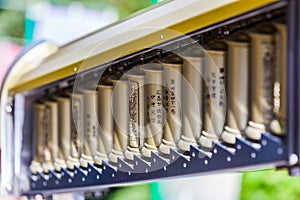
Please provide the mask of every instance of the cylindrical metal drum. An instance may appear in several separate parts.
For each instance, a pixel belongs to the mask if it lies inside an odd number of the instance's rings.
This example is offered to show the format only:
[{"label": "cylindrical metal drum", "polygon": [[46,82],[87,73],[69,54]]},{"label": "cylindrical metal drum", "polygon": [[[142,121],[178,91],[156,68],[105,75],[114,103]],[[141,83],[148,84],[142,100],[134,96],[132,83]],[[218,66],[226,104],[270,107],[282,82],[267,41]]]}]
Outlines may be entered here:
[{"label": "cylindrical metal drum", "polygon": [[204,130],[199,140],[202,147],[210,149],[213,145],[213,142],[218,140],[221,134],[225,124],[226,108],[225,73],[227,69],[227,46],[225,42],[221,41],[214,41],[209,43],[204,46],[206,50],[205,59],[205,65],[204,74],[205,82],[206,90],[205,88],[204,107]]},{"label": "cylindrical metal drum", "polygon": [[70,140],[71,154],[68,158],[67,163],[67,168],[73,170],[74,166],[78,166],[80,157],[83,152],[84,128],[84,114],[83,95],[80,93],[76,93],[74,92],[70,94],[69,95],[71,99],[71,109],[72,107],[71,114],[71,138]]},{"label": "cylindrical metal drum", "polygon": [[183,130],[180,141],[178,144],[179,148],[185,151],[189,151],[191,145],[197,145],[196,140],[198,140],[200,136],[203,124],[203,81],[202,77],[204,77],[204,57],[203,50],[196,46],[188,49],[182,53],[183,59],[183,78],[182,82],[183,104],[183,120],[182,118],[183,126]]},{"label": "cylindrical metal drum", "polygon": [[43,165],[44,173],[48,173],[50,169],[53,169],[53,163],[57,158],[58,160],[59,150],[59,142],[58,133],[59,129],[58,116],[58,105],[57,101],[51,100],[46,100],[45,102],[44,100],[45,109],[44,122],[45,136],[44,134],[46,146],[45,150],[45,157]]},{"label": "cylindrical metal drum", "polygon": [[270,122],[270,128],[271,132],[276,134],[281,135],[286,133],[286,105],[287,91],[286,87],[287,67],[286,69],[287,63],[287,26],[283,18],[274,24],[277,30],[275,37],[276,43],[276,62],[277,74],[275,79],[274,96],[275,96],[274,101],[274,105],[275,119]]},{"label": "cylindrical metal drum", "polygon": [[62,97],[56,97],[55,99],[58,103],[58,112],[59,132],[58,138],[59,152],[58,159],[55,160],[55,170],[60,172],[61,168],[66,168],[66,162],[70,155],[71,151],[71,142],[70,144],[71,138],[71,101],[69,97],[64,97],[60,96]]},{"label": "cylindrical metal drum", "polygon": [[113,83],[113,91],[112,96],[113,104],[112,109],[113,107],[114,128],[114,132],[113,141],[114,146],[110,155],[109,156],[109,160],[114,163],[117,163],[117,158],[119,157],[123,157],[123,153],[124,153],[128,144],[129,119],[129,108],[128,87],[128,83],[127,79],[122,77],[122,74],[116,74],[112,76],[111,75],[110,79]]},{"label": "cylindrical metal drum", "polygon": [[100,129],[98,139],[98,149],[95,158],[95,163],[99,165],[102,165],[102,160],[108,160],[108,156],[113,146],[113,126],[112,105],[112,96],[113,86],[111,82],[107,81],[102,81],[98,87],[98,91],[99,113],[99,119]]},{"label": "cylindrical metal drum", "polygon": [[46,148],[45,139],[44,119],[45,111],[45,105],[37,102],[38,103],[34,103],[33,110],[33,120],[34,124],[33,129],[34,139],[33,143],[34,147],[34,156],[30,166],[30,170],[32,174],[36,174],[43,171],[42,165],[41,165],[44,161],[44,152]]},{"label": "cylindrical metal drum", "polygon": [[141,152],[146,157],[151,157],[151,151],[155,152],[160,145],[162,140],[163,130],[163,126],[165,122],[164,110],[163,105],[163,68],[161,64],[155,63],[150,63],[142,66],[141,68],[145,73],[145,88],[146,92],[145,97],[146,95],[147,120],[147,124],[146,137],[144,145]]},{"label": "cylindrical metal drum", "polygon": [[84,102],[84,138],[83,153],[81,158],[80,163],[83,168],[87,168],[88,163],[93,163],[93,157],[97,151],[98,143],[99,122],[98,121],[98,91],[97,93],[96,88],[94,89],[88,89],[82,90],[83,94]]},{"label": "cylindrical metal drum", "polygon": [[140,149],[143,147],[145,135],[145,121],[146,117],[145,108],[145,97],[144,84],[145,75],[144,71],[136,67],[134,67],[125,74],[128,80],[129,112],[129,140],[128,144],[127,149],[124,154],[127,159],[132,160],[134,159],[133,154],[140,154]]},{"label": "cylindrical metal drum", "polygon": [[242,32],[238,32],[234,34],[227,38],[228,49],[228,53],[227,57],[228,61],[227,70],[227,80],[226,84],[227,100],[227,122],[224,130],[221,137],[224,142],[231,144],[235,144],[236,140],[236,137],[240,137],[242,132],[246,129],[249,118],[249,69],[250,41],[250,37],[246,33]]},{"label": "cylindrical metal drum", "polygon": [[182,62],[183,62],[181,58],[173,54],[171,55],[160,59],[160,63],[164,66],[164,84],[165,88],[164,93],[164,104],[166,111],[166,123],[164,127],[163,138],[162,143],[159,148],[160,151],[165,154],[170,154],[170,148],[176,148],[176,144],[179,142],[182,132],[182,72]]},{"label": "cylindrical metal drum", "polygon": [[275,42],[274,34],[276,33],[276,29],[272,25],[268,23],[264,23],[257,26],[255,30],[249,33],[251,37],[251,80],[250,91],[251,105],[250,109],[251,119],[245,132],[247,137],[254,140],[258,140],[261,138],[261,134],[265,131],[265,127],[269,125],[274,116],[273,106],[274,94],[273,96],[274,88],[274,80],[275,70],[274,63],[275,53],[274,40]]}]

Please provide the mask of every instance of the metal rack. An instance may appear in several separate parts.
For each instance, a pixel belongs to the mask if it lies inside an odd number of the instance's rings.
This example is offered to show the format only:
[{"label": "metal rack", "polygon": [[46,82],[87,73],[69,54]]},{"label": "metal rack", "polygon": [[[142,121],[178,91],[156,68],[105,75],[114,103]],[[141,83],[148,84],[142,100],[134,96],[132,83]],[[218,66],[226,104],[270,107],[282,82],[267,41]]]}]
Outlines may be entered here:
[{"label": "metal rack", "polygon": [[[19,151],[26,152],[13,168],[18,167],[23,169],[26,173],[22,180],[26,183],[24,188],[29,188],[29,190],[22,191],[24,195],[45,194],[50,194],[58,192],[91,190],[95,188],[107,187],[137,182],[212,173],[236,170],[258,169],[260,166],[281,167],[289,168],[292,175],[299,175],[300,171],[298,158],[300,154],[299,127],[299,112],[294,112],[299,110],[299,95],[298,84],[300,75],[297,67],[300,62],[298,57],[300,46],[295,41],[299,40],[300,4],[298,0],[279,1],[219,22],[189,33],[184,36],[178,37],[136,52],[87,70],[41,86],[32,90],[28,90],[16,95],[10,103],[12,111],[6,114],[11,121],[21,118],[16,115],[18,111],[16,105],[23,102],[28,122],[24,121],[23,132],[10,137],[14,138],[22,135],[23,143],[19,146],[19,140],[14,141]],[[95,83],[99,80],[98,73],[102,74],[105,67],[109,66],[105,73],[112,74],[122,68],[130,68],[138,64],[142,64],[167,55],[172,51],[182,50],[193,44],[185,42],[186,36],[191,38],[199,44],[205,44],[213,38],[221,38],[244,28],[253,26],[265,20],[270,20],[287,14],[288,28],[288,45],[289,51],[288,66],[288,105],[287,134],[283,136],[276,136],[270,133],[263,133],[261,141],[253,141],[243,138],[238,138],[235,145],[230,145],[220,142],[215,143],[212,149],[204,149],[200,146],[190,146],[189,152],[172,149],[169,156],[158,153],[152,152],[151,158],[145,158],[141,156],[135,156],[133,161],[119,158],[116,164],[105,162],[100,166],[90,163],[86,169],[76,166],[74,170],[63,169],[59,172],[50,169],[49,174],[43,173],[32,174],[22,165],[29,165],[30,156],[30,139],[32,135],[30,125],[32,119],[30,105],[39,97],[56,92],[61,89],[72,86],[75,79],[85,81],[87,77],[95,78]]]},{"label": "metal rack", "polygon": [[254,163],[257,165],[271,163],[283,163],[286,156],[286,150],[282,140],[268,133],[264,133],[262,138],[257,144],[242,138],[238,139],[236,144],[232,147],[228,147],[220,143],[216,143],[210,154],[192,145],[188,155],[184,156],[175,150],[171,150],[169,157],[164,157],[159,154],[152,152],[151,160],[148,163],[139,157],[135,156],[133,164],[129,164],[122,159],[119,159],[117,165],[113,167],[110,163],[106,163],[101,166],[97,166],[89,164],[88,169],[83,169],[77,166],[73,172],[65,169],[60,173],[52,171],[47,175],[42,173],[30,176],[30,184],[32,189],[30,193],[46,192],[56,191],[62,188],[71,188],[75,190],[80,187],[81,189],[93,186],[118,185],[124,183],[147,180],[154,180],[171,177],[181,177],[186,176],[219,170],[226,171],[233,168],[250,168]]}]

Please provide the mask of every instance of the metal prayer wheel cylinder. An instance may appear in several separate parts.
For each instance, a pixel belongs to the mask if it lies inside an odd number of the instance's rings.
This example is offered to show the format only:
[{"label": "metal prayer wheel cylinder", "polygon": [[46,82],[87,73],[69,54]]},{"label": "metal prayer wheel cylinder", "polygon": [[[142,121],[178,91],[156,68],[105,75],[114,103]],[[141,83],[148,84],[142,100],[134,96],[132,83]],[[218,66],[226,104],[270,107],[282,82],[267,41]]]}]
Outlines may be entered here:
[{"label": "metal prayer wheel cylinder", "polygon": [[56,102],[57,100],[58,106],[58,112],[59,132],[58,138],[59,152],[58,158],[59,159],[55,160],[55,167],[56,171],[60,171],[61,169],[66,167],[66,161],[69,157],[71,152],[71,143],[68,141],[71,141],[71,101],[69,97],[55,97]]},{"label": "metal prayer wheel cylinder", "polygon": [[86,89],[82,90],[84,101],[84,138],[83,153],[80,160],[80,165],[85,168],[87,168],[88,163],[93,163],[93,157],[96,153],[98,145],[98,134],[99,130],[98,113],[98,94],[95,87],[95,89]]},{"label": "metal prayer wheel cylinder", "polygon": [[286,107],[287,91],[286,87],[287,83],[286,76],[287,78],[287,66],[286,68],[287,62],[287,26],[283,20],[280,21],[274,23],[275,28],[276,26],[277,32],[275,35],[276,47],[275,52],[276,50],[276,62],[277,66],[276,67],[277,71],[275,79],[274,94],[274,105],[275,119],[272,120],[270,124],[270,130],[272,133],[280,135],[285,134],[286,130]]},{"label": "metal prayer wheel cylinder", "polygon": [[214,41],[205,45],[205,64],[204,73],[205,85],[204,110],[204,129],[200,138],[199,137],[199,142],[203,148],[212,148],[213,142],[217,141],[221,134],[225,123],[226,111],[226,101],[225,80],[226,82],[225,72],[227,69],[226,61],[227,63],[227,46],[225,42],[218,40],[220,41]]},{"label": "metal prayer wheel cylinder", "polygon": [[143,147],[145,135],[145,123],[146,115],[145,110],[146,112],[145,106],[146,108],[145,101],[145,95],[144,84],[145,75],[144,71],[136,67],[132,68],[132,69],[125,73],[125,75],[128,80],[128,86],[129,108],[129,139],[127,149],[124,154],[127,159],[132,160],[134,159],[134,154],[140,154],[140,149]]},{"label": "metal prayer wheel cylinder", "polygon": [[196,140],[198,140],[200,136],[203,124],[203,81],[202,77],[204,76],[204,57],[203,50],[199,47],[195,46],[188,49],[182,53],[183,59],[183,78],[182,82],[183,104],[183,117],[182,121],[183,125],[183,129],[180,142],[178,144],[179,148],[185,151],[190,151],[190,145],[197,145]]},{"label": "metal prayer wheel cylinder", "polygon": [[45,156],[43,166],[44,172],[47,173],[52,169],[55,167],[53,167],[53,163],[57,158],[58,160],[59,152],[59,141],[58,134],[59,130],[58,113],[58,105],[57,101],[51,100],[46,100],[48,101],[44,101],[45,108],[44,123],[45,134],[44,135],[45,139],[46,147],[44,150],[44,154]]},{"label": "metal prayer wheel cylinder", "polygon": [[227,121],[225,129],[221,136],[223,141],[230,144],[235,144],[236,140],[236,137],[241,137],[241,133],[246,129],[249,118],[249,69],[250,41],[250,37],[246,33],[242,32],[238,32],[227,38],[226,42],[228,45],[228,50],[227,57],[228,61],[227,70],[227,80],[226,84],[227,100]]},{"label": "metal prayer wheel cylinder", "polygon": [[256,140],[260,140],[262,132],[265,132],[265,127],[269,125],[274,116],[273,108],[274,102],[273,103],[274,97],[273,93],[274,91],[274,80],[275,70],[274,63],[275,52],[274,41],[275,43],[274,33],[276,33],[276,29],[272,25],[268,23],[264,23],[259,26],[253,31],[249,33],[251,40],[251,68],[251,73],[250,96],[251,101],[250,104],[250,115],[251,123],[249,122],[248,126],[245,132],[246,136],[251,139]]},{"label": "metal prayer wheel cylinder", "polygon": [[33,112],[34,113],[33,118],[34,125],[33,129],[34,137],[34,143],[33,141],[34,147],[34,158],[31,163],[30,168],[31,173],[36,174],[43,171],[42,165],[41,165],[44,161],[44,150],[46,149],[46,145],[44,139],[44,133],[45,135],[44,126],[44,119],[45,109],[45,105],[41,103],[34,103]]},{"label": "metal prayer wheel cylinder", "polygon": [[165,88],[164,93],[164,104],[166,111],[166,122],[164,128],[163,138],[162,143],[159,148],[160,152],[166,154],[170,154],[170,148],[176,148],[176,145],[179,141],[181,137],[182,131],[182,71],[182,62],[183,62],[181,58],[172,54],[172,55],[166,57],[161,59],[160,62],[164,68],[164,84]]},{"label": "metal prayer wheel cylinder", "polygon": [[83,152],[84,128],[84,114],[83,95],[80,93],[74,93],[74,92],[70,94],[69,95],[71,99],[71,109],[72,107],[71,114],[71,134],[70,143],[71,151],[67,161],[67,168],[73,170],[74,166],[78,166],[80,165],[79,161],[80,157]]},{"label": "metal prayer wheel cylinder", "polygon": [[102,160],[108,160],[108,156],[113,146],[113,126],[112,105],[112,96],[113,86],[111,82],[107,81],[105,82],[103,81],[98,87],[98,91],[99,113],[99,119],[100,129],[98,139],[98,147],[95,158],[94,159],[96,164],[101,165],[102,165]]},{"label": "metal prayer wheel cylinder", "polygon": [[165,121],[165,111],[163,105],[163,95],[164,91],[163,86],[163,68],[161,64],[155,63],[149,63],[141,66],[141,68],[145,73],[145,90],[147,114],[146,119],[146,137],[144,145],[141,152],[143,156],[147,157],[151,157],[151,151],[156,152],[161,143],[163,135],[163,128]]},{"label": "metal prayer wheel cylinder", "polygon": [[110,77],[110,79],[113,83],[113,89],[112,98],[113,102],[112,106],[113,110],[114,126],[113,147],[112,151],[109,156],[109,160],[114,163],[117,163],[117,158],[119,157],[123,157],[123,154],[126,150],[128,143],[129,121],[129,108],[128,87],[128,83],[127,79],[122,77],[122,74],[117,74],[115,75]]}]

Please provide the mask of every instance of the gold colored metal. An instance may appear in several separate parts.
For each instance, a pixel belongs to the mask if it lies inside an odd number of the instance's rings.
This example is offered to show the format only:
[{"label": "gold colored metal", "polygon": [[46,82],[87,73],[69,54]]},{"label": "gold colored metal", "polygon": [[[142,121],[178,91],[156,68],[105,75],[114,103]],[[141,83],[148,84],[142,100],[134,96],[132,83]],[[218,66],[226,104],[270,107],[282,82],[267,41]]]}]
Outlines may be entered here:
[{"label": "gold colored metal", "polygon": [[164,131],[163,136],[162,143],[159,148],[162,153],[169,154],[170,152],[170,148],[176,148],[176,144],[179,142],[182,132],[182,62],[183,62],[181,58],[175,55],[171,55],[161,59],[160,62],[164,67],[164,87],[165,85],[164,97],[165,101],[164,101],[166,112],[166,123],[164,127]]},{"label": "gold colored metal", "polygon": [[[183,34],[203,28],[216,23],[247,12],[254,9],[273,3],[278,2],[278,0],[251,0],[251,3],[247,0],[241,0],[237,1],[228,1],[222,3],[223,5],[213,9],[199,12],[198,14],[190,18],[179,23],[178,23],[165,27],[163,28],[171,30],[175,32]],[[100,65],[110,60],[114,60],[120,56],[120,55],[125,56],[143,49],[160,43],[161,41],[160,36],[162,31],[157,31],[150,34],[148,34],[133,41],[130,41],[130,45],[126,43],[116,47],[100,53],[90,58],[89,58],[88,62],[92,64],[84,69],[85,70],[90,69]],[[13,87],[11,90],[12,93],[17,93],[35,88],[61,79],[77,73],[76,71],[74,74],[74,67],[79,69],[86,60],[80,60],[80,61],[73,63],[62,68],[56,71],[28,80],[21,82]],[[164,36],[164,40],[170,40],[180,35],[173,34],[169,35],[165,34]],[[106,58],[104,59],[98,59],[100,58]]]},{"label": "gold colored metal", "polygon": [[287,95],[286,91],[287,79],[286,81],[287,74],[287,70],[286,66],[287,60],[287,26],[284,21],[280,21],[275,23],[274,24],[278,32],[275,36],[276,44],[276,56],[277,70],[277,74],[275,82],[274,92],[275,96],[274,101],[274,110],[276,118],[271,121],[270,125],[270,129],[272,133],[276,134],[281,135],[286,133],[286,101]]},{"label": "gold colored metal", "polygon": [[117,158],[122,158],[123,154],[126,150],[128,144],[129,122],[129,109],[128,86],[128,82],[126,78],[122,77],[122,74],[116,74],[112,76],[111,75],[110,79],[113,83],[113,91],[112,96],[113,104],[112,109],[113,107],[114,128],[114,132],[113,141],[114,146],[110,154],[109,155],[109,160],[113,163],[117,163]]},{"label": "gold colored metal", "polygon": [[192,47],[183,52],[183,74],[184,78],[182,83],[183,85],[183,131],[181,137],[181,139],[178,144],[178,147],[184,151],[190,151],[190,145],[197,145],[196,141],[200,136],[203,124],[203,82],[202,78],[204,75],[204,57],[203,50],[200,49],[200,47]]},{"label": "gold colored metal", "polygon": [[145,83],[147,111],[147,122],[146,139],[143,147],[141,151],[142,155],[146,157],[151,157],[151,152],[157,152],[157,147],[159,147],[161,143],[162,139],[163,131],[163,127],[165,120],[164,116],[163,99],[163,68],[161,64],[155,63],[144,64],[141,68],[145,73]]},{"label": "gold colored metal", "polygon": [[226,80],[225,73],[227,69],[226,59],[227,57],[227,46],[225,42],[221,41],[215,41],[205,45],[206,52],[205,57],[205,68],[204,70],[206,87],[204,101],[205,104],[204,109],[204,130],[199,140],[202,147],[207,148],[212,148],[213,142],[217,141],[221,134],[225,123],[226,107],[226,99],[225,82]]},{"label": "gold colored metal", "polygon": [[[273,107],[274,103],[273,102],[274,98],[273,94],[275,73],[274,69],[275,48],[274,44],[275,40],[274,35],[276,33],[276,29],[269,23],[264,23],[257,26],[255,30],[249,33],[251,40],[251,84],[250,88],[251,96],[251,105],[250,109],[251,113],[251,122],[254,123],[249,123],[247,128],[245,132],[246,136],[254,140],[258,140],[261,138],[261,134],[266,130],[262,127],[268,127],[271,121],[274,117]],[[254,128],[251,124],[255,124],[256,124]],[[261,129],[257,128],[261,126]]]},{"label": "gold colored metal", "polygon": [[45,148],[44,133],[45,133],[44,128],[44,121],[45,107],[46,106],[41,103],[35,103],[33,113],[34,113],[33,120],[34,128],[33,126],[34,142],[35,149],[34,152],[34,158],[31,163],[30,168],[31,173],[36,174],[43,171],[42,165],[41,165],[44,161],[44,152]]},{"label": "gold colored metal", "polygon": [[144,85],[145,75],[144,71],[136,67],[135,67],[124,74],[128,80],[129,112],[129,143],[126,150],[124,154],[125,158],[132,160],[134,159],[134,154],[140,154],[140,149],[143,147],[145,135],[145,120],[146,115],[145,110],[146,112],[145,105],[145,96]]},{"label": "gold colored metal", "polygon": [[81,92],[83,92],[84,104],[84,138],[83,153],[80,160],[80,165],[85,168],[87,168],[88,163],[93,163],[93,157],[96,153],[98,145],[99,121],[98,123],[98,91],[97,93],[96,88],[94,89],[86,89]]},{"label": "gold colored metal", "polygon": [[84,116],[83,118],[84,113],[83,96],[82,94],[73,92],[73,93],[69,94],[69,95],[71,99],[71,109],[72,107],[71,114],[71,137],[70,139],[71,151],[67,161],[67,168],[73,170],[75,166],[79,166],[80,164],[79,160],[81,155],[83,153],[84,125]]},{"label": "gold colored metal", "polygon": [[98,138],[98,149],[97,151],[94,159],[96,164],[101,165],[102,165],[102,161],[107,161],[109,153],[110,153],[113,146],[113,131],[114,133],[113,126],[112,104],[112,97],[113,87],[112,83],[107,81],[108,82],[103,82],[98,86],[98,90],[99,114],[99,118],[100,130]]},{"label": "gold colored metal", "polygon": [[224,130],[221,136],[222,140],[230,144],[235,144],[236,140],[236,137],[241,137],[241,133],[246,129],[249,118],[249,80],[249,69],[250,41],[250,37],[246,33],[242,32],[238,32],[227,38],[228,49],[228,53],[227,82],[226,88],[227,96],[227,122]]},{"label": "gold colored metal", "polygon": [[58,120],[58,105],[57,101],[51,100],[47,100],[45,101],[44,102],[45,108],[45,112],[44,125],[45,133],[44,138],[45,136],[46,149],[45,147],[44,152],[45,157],[44,159],[43,168],[45,173],[49,173],[49,170],[54,169],[53,162],[55,162],[58,158],[59,153],[58,134],[58,125],[59,127]]}]

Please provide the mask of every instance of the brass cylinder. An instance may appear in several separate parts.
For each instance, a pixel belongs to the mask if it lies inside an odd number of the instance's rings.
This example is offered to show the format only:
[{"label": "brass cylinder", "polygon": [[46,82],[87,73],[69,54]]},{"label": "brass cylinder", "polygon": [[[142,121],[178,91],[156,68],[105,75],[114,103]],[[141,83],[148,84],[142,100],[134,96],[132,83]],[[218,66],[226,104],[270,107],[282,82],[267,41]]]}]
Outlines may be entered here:
[{"label": "brass cylinder", "polygon": [[180,142],[178,144],[179,148],[185,151],[189,151],[191,145],[197,145],[196,141],[200,136],[203,124],[203,82],[202,78],[204,75],[204,58],[203,51],[198,47],[192,47],[183,52],[183,73],[184,79],[182,80],[183,102],[183,130]]},{"label": "brass cylinder", "polygon": [[106,82],[102,81],[98,87],[98,91],[99,113],[99,119],[100,129],[98,139],[98,149],[95,158],[95,163],[100,165],[102,164],[102,160],[107,160],[108,158],[109,153],[110,153],[113,146],[113,126],[112,105],[112,96],[113,86],[111,82]]},{"label": "brass cylinder", "polygon": [[225,123],[226,111],[226,99],[225,82],[226,80],[225,73],[227,69],[226,61],[227,55],[227,46],[225,42],[221,41],[215,41],[205,45],[206,52],[205,57],[205,67],[204,72],[205,84],[204,111],[204,130],[199,140],[200,144],[205,148],[212,148],[214,141],[217,141],[221,134]]},{"label": "brass cylinder", "polygon": [[159,149],[162,153],[169,154],[171,148],[175,148],[180,139],[182,132],[182,73],[182,60],[179,56],[171,55],[161,59],[160,62],[164,68],[164,84],[165,88],[164,93],[164,104],[166,111],[166,123],[164,127],[163,139]]},{"label": "brass cylinder", "polygon": [[58,103],[58,112],[59,132],[58,139],[59,149],[59,153],[58,158],[55,162],[55,167],[58,172],[62,169],[60,168],[66,167],[66,162],[69,157],[71,154],[71,105],[71,101],[69,97],[56,97],[55,99]]},{"label": "brass cylinder", "polygon": [[78,166],[80,157],[83,152],[83,148],[84,130],[84,120],[83,115],[84,117],[83,95],[79,93],[71,93],[69,95],[71,99],[71,109],[72,107],[71,114],[71,129],[70,148],[71,146],[70,152],[70,156],[68,157],[67,166],[70,170],[74,169],[74,166]]},{"label": "brass cylinder", "polygon": [[93,163],[93,157],[97,151],[99,126],[98,117],[98,94],[96,90],[97,89],[86,89],[81,92],[83,92],[84,104],[84,137],[83,154],[81,158],[81,166],[85,168],[86,168],[88,163]]},{"label": "brass cylinder", "polygon": [[273,108],[273,104],[274,96],[273,97],[275,67],[274,66],[275,62],[274,61],[275,52],[274,43],[274,33],[276,33],[275,28],[271,24],[267,23],[263,23],[258,26],[255,30],[249,33],[251,40],[251,75],[250,73],[251,79],[250,91],[251,105],[250,111],[251,117],[251,123],[249,122],[248,126],[245,132],[247,137],[257,141],[261,138],[261,134],[265,131],[264,127],[269,125],[274,116]]},{"label": "brass cylinder", "polygon": [[145,72],[145,90],[147,114],[146,121],[147,121],[146,136],[144,146],[142,149],[142,154],[147,157],[151,157],[151,151],[157,151],[157,147],[159,147],[161,143],[162,139],[163,131],[163,126],[165,122],[164,114],[163,101],[163,68],[161,64],[155,63],[151,63],[145,64],[140,68]]},{"label": "brass cylinder", "polygon": [[129,140],[126,152],[125,153],[125,157],[128,159],[133,160],[133,155],[141,153],[139,150],[143,147],[145,135],[145,97],[144,84],[145,74],[140,68],[134,67],[125,74],[128,80],[129,112]]},{"label": "brass cylinder", "polygon": [[276,43],[276,67],[277,71],[275,79],[274,94],[274,105],[275,119],[271,121],[270,126],[270,130],[274,133],[280,135],[285,134],[286,130],[286,101],[287,95],[286,91],[287,91],[286,87],[287,67],[286,69],[287,61],[287,26],[284,22],[284,19],[273,24],[277,30],[275,37]]},{"label": "brass cylinder", "polygon": [[45,138],[46,147],[44,151],[45,153],[45,159],[43,164],[44,172],[48,173],[50,169],[53,169],[53,165],[52,165],[55,160],[59,158],[59,151],[58,134],[59,130],[58,115],[58,105],[57,101],[51,100],[46,100],[48,101],[44,101],[45,107],[45,116],[44,120]]},{"label": "brass cylinder", "polygon": [[113,146],[112,152],[109,157],[109,160],[114,163],[116,163],[118,157],[123,157],[123,153],[124,153],[128,144],[129,119],[129,109],[128,86],[128,82],[126,78],[121,78],[123,74],[117,74],[115,75],[110,77],[110,79],[113,83],[113,89],[112,98],[113,102],[112,106],[114,122],[114,127]]},{"label": "brass cylinder", "polygon": [[228,54],[227,58],[228,60],[226,89],[227,95],[227,121],[225,129],[222,135],[222,139],[227,143],[231,144],[235,144],[236,140],[235,137],[240,137],[242,132],[246,129],[249,118],[249,66],[250,44],[250,37],[246,33],[242,32],[238,32],[227,38],[228,50]]},{"label": "brass cylinder", "polygon": [[44,139],[45,139],[44,134],[45,136],[44,123],[45,107],[46,106],[41,103],[34,103],[33,110],[33,131],[34,139],[33,143],[34,147],[33,159],[30,166],[30,169],[33,174],[44,171],[43,170],[41,165],[44,161],[44,150],[46,149],[46,145]]}]

